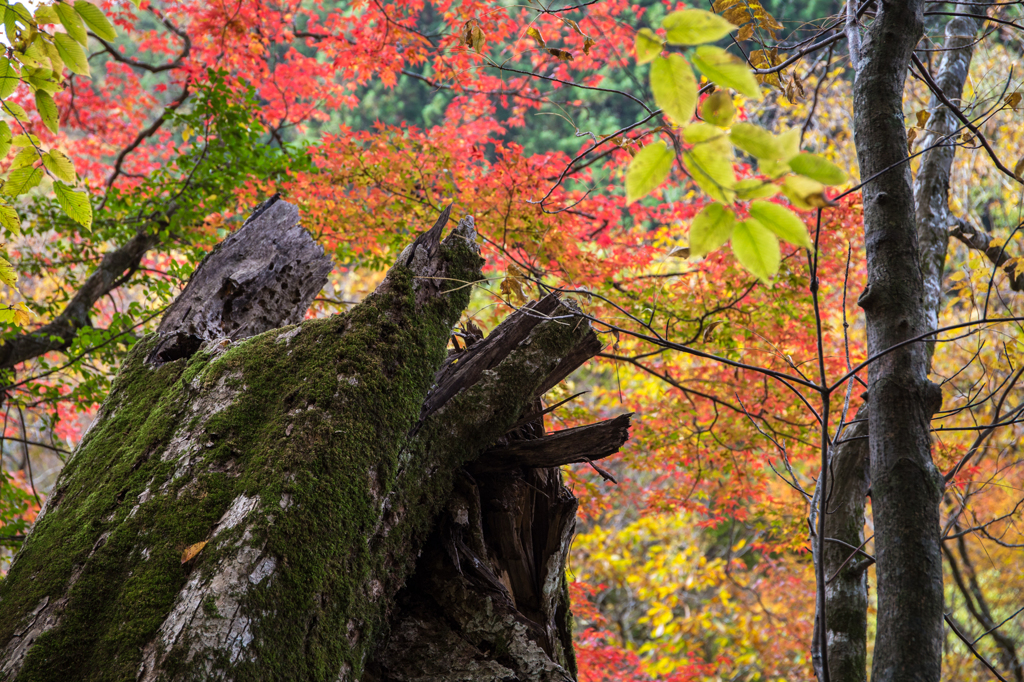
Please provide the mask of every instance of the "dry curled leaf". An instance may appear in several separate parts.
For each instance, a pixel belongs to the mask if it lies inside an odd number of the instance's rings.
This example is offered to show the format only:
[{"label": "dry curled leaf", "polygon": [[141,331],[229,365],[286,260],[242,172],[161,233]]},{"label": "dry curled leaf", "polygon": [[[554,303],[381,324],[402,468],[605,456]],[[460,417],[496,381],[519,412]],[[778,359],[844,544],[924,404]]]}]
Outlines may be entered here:
[{"label": "dry curled leaf", "polygon": [[568,62],[573,61],[573,57],[571,53],[565,50],[554,48],[548,48],[547,52],[553,56],[564,62]]},{"label": "dry curled leaf", "polygon": [[181,559],[181,563],[184,564],[188,562],[196,556],[208,543],[207,541],[202,541],[191,545],[183,550]]}]

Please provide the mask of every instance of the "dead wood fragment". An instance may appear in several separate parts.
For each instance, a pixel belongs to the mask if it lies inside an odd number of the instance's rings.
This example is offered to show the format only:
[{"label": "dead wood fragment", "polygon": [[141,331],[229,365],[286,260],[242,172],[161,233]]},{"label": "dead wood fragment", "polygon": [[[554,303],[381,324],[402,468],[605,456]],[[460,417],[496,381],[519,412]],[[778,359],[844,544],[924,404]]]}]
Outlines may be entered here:
[{"label": "dead wood fragment", "polygon": [[630,419],[633,413],[628,413],[594,424],[562,430],[533,440],[517,440],[486,451],[473,466],[475,471],[498,471],[521,467],[552,467],[575,463],[582,463],[602,459],[616,453],[629,437]]},{"label": "dead wood fragment", "polygon": [[299,223],[298,207],[279,200],[276,195],[256,208],[244,225],[225,239],[196,269],[186,287],[170,306],[162,319],[158,332],[166,336],[149,357],[150,362],[161,363],[192,355],[203,342],[226,337],[235,340],[252,336],[268,330],[300,322],[313,298],[323,287],[333,266],[331,259]]}]

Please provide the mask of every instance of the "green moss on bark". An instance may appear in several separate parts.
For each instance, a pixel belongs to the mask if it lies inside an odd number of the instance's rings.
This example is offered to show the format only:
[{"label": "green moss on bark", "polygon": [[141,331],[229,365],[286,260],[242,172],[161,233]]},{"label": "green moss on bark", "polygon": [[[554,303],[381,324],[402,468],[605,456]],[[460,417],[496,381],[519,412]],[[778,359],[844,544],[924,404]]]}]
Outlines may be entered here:
[{"label": "green moss on bark", "polygon": [[[437,496],[440,505],[450,486],[450,470],[438,476],[403,447],[445,351],[447,334],[468,301],[469,288],[457,286],[418,309],[412,272],[398,266],[389,274],[390,285],[345,315],[272,331],[217,352],[209,351],[153,369],[143,362],[155,340],[139,343],[115,383],[101,418],[68,465],[51,504],[0,587],[0,643],[7,643],[41,602],[52,606],[65,597],[58,626],[42,634],[32,646],[16,679],[45,681],[137,679],[143,649],[152,642],[188,581],[213,576],[245,544],[276,560],[270,576],[246,587],[239,615],[252,619],[252,638],[239,661],[220,654],[190,659],[184,649],[169,651],[164,666],[169,679],[206,679],[211,669],[239,680],[335,679],[340,669],[359,674],[366,651],[385,626],[388,603],[415,561],[414,545],[431,525],[437,505],[415,504]],[[445,252],[449,278],[476,280],[480,259],[457,239]],[[260,500],[241,525],[213,537],[210,532],[241,495]],[[184,434],[193,446],[186,454],[162,459]],[[181,563],[182,550],[200,541],[210,541],[194,559]],[[207,619],[220,617],[215,603],[204,602],[200,611]],[[208,404],[196,414],[190,411],[198,399]]]}]

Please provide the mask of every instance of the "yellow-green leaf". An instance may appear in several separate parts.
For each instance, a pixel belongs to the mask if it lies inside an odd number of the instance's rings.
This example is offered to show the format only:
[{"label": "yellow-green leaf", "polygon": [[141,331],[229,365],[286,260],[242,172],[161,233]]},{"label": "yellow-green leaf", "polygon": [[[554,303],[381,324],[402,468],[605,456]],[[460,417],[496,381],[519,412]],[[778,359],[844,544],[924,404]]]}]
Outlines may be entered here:
[{"label": "yellow-green leaf", "polygon": [[729,134],[729,138],[735,146],[759,160],[782,160],[784,153],[776,137],[760,126],[744,122],[734,125]]},{"label": "yellow-green leaf", "polygon": [[735,188],[737,194],[737,198],[741,200],[750,200],[768,198],[775,195],[780,191],[778,186],[770,182],[754,178],[747,178],[736,183]]},{"label": "yellow-green leaf", "polygon": [[92,209],[87,193],[75,191],[63,183],[54,181],[54,190],[58,202],[68,216],[86,228],[90,228],[92,223]]},{"label": "yellow-green leaf", "polygon": [[5,204],[0,204],[0,226],[5,228],[14,235],[19,235],[21,231],[21,225],[19,216],[14,208]]},{"label": "yellow-green leaf", "polygon": [[38,24],[55,24],[59,23],[59,17],[51,5],[40,5],[35,11],[35,19]]},{"label": "yellow-green leaf", "polygon": [[17,87],[20,82],[17,70],[11,64],[9,59],[5,57],[0,59],[0,99],[5,99],[11,95]]},{"label": "yellow-green leaf", "polygon": [[31,320],[31,316],[27,308],[24,303],[18,303],[14,306],[15,318],[15,323],[19,326],[23,327],[28,325]]},{"label": "yellow-green leaf", "polygon": [[782,192],[796,208],[805,210],[827,206],[830,204],[824,194],[824,187],[821,183],[806,177],[798,175],[790,175],[783,181]]},{"label": "yellow-green leaf", "polygon": [[768,281],[777,274],[781,260],[781,256],[778,239],[755,219],[751,218],[740,222],[735,225],[731,239],[733,252],[738,260],[745,268],[764,282]]},{"label": "yellow-green leaf", "polygon": [[745,62],[721,48],[714,46],[706,45],[697,48],[692,58],[694,66],[711,80],[720,86],[734,89],[741,94],[756,100],[762,100],[762,95],[759,86],[752,72]]},{"label": "yellow-green leaf", "polygon": [[61,23],[69,36],[82,45],[87,45],[87,32],[81,17],[70,4],[66,4],[63,2],[56,2],[53,7]]},{"label": "yellow-green leaf", "polygon": [[3,101],[2,103],[3,111],[16,120],[22,122],[28,122],[29,118],[24,109],[17,103],[9,101]]},{"label": "yellow-green leaf", "polygon": [[692,118],[697,100],[697,84],[692,70],[688,63],[679,54],[671,54],[667,58],[659,57],[654,59],[650,76],[651,87],[655,102],[669,117],[672,121],[679,125],[685,125]]},{"label": "yellow-green leaf", "polygon": [[57,33],[54,37],[54,43],[61,58],[69,70],[76,74],[89,77],[90,73],[88,62],[82,46],[72,38],[66,34],[62,33]]},{"label": "yellow-green leaf", "polygon": [[694,218],[691,224],[689,235],[689,245],[691,257],[699,257],[716,250],[729,240],[736,222],[735,214],[729,209],[718,203],[712,203],[702,209]]},{"label": "yellow-green leaf", "polygon": [[736,111],[732,97],[729,93],[723,90],[718,90],[706,97],[701,106],[701,115],[704,120],[719,127],[726,128],[730,126],[734,118]]},{"label": "yellow-green leaf", "polygon": [[57,149],[53,149],[43,156],[43,163],[46,169],[50,171],[55,177],[62,181],[70,184],[76,181],[76,172],[72,161],[67,156]]},{"label": "yellow-green leaf", "polygon": [[39,154],[33,146],[21,149],[15,156],[10,166],[9,170],[14,170],[32,165],[39,160]]},{"label": "yellow-green leaf", "polygon": [[112,41],[116,39],[117,35],[115,29],[100,9],[95,5],[84,0],[77,0],[74,4],[74,9],[81,17],[89,28],[99,37],[105,40]]},{"label": "yellow-green leaf", "polygon": [[789,167],[797,173],[817,181],[825,185],[840,185],[847,181],[847,175],[837,166],[819,155],[808,153],[802,153],[788,160]]},{"label": "yellow-green leaf", "polygon": [[737,26],[720,16],[708,11],[696,9],[688,9],[671,13],[663,19],[662,24],[667,31],[666,36],[669,43],[681,45],[696,45],[717,41],[737,29]]},{"label": "yellow-green leaf", "polygon": [[59,115],[57,106],[50,94],[42,90],[37,90],[35,94],[35,100],[37,109],[43,122],[51,132],[57,133],[59,124]]},{"label": "yellow-green leaf", "polygon": [[3,186],[1,191],[8,196],[15,197],[25,193],[37,186],[43,177],[43,169],[29,166],[14,170],[10,172]]},{"label": "yellow-green leaf", "polygon": [[749,208],[750,216],[755,219],[763,226],[785,241],[795,245],[810,249],[814,248],[805,224],[795,213],[781,205],[764,201],[753,201]]},{"label": "yellow-green leaf", "polygon": [[[11,264],[6,258],[0,257],[0,282],[10,287],[14,287],[17,281],[17,273]],[[7,321],[13,321],[14,317],[13,310],[9,308],[5,310],[11,310],[10,317]]]},{"label": "yellow-green leaf", "polygon": [[[684,154],[684,163],[694,182],[713,200],[728,204],[732,203],[735,197],[733,187],[735,183],[733,148],[725,134],[720,130],[709,124],[696,124],[687,128],[689,141],[701,137],[707,137],[702,141],[698,142]],[[714,131],[716,136],[707,136],[707,130]]]},{"label": "yellow-green leaf", "polygon": [[33,146],[40,146],[41,142],[37,136],[30,134],[20,134],[12,137],[13,146],[17,148]]},{"label": "yellow-green leaf", "polygon": [[661,185],[670,172],[674,155],[673,151],[663,143],[657,142],[648,145],[641,149],[632,160],[627,171],[625,183],[626,187],[627,205],[642,198]]},{"label": "yellow-green leaf", "polygon": [[681,131],[684,142],[691,145],[725,138],[726,136],[723,130],[706,122],[695,122],[683,128]]},{"label": "yellow-green leaf", "polygon": [[637,64],[645,64],[655,59],[661,52],[663,48],[663,42],[650,28],[642,28],[637,33],[635,37],[635,51]]}]

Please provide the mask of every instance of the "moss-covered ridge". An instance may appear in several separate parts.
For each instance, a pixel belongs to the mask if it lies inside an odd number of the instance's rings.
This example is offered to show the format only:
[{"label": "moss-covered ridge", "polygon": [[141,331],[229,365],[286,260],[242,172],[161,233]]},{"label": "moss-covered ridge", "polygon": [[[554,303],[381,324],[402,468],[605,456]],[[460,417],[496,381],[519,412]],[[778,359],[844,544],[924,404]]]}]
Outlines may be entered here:
[{"label": "moss-covered ridge", "polygon": [[[136,680],[145,649],[156,647],[167,677],[181,679],[334,680],[341,669],[358,676],[366,651],[384,627],[388,602],[416,558],[409,545],[424,535],[437,509],[430,505],[405,507],[402,501],[427,499],[444,491],[402,449],[445,352],[447,334],[468,301],[469,289],[452,282],[441,287],[449,291],[417,305],[413,271],[396,265],[384,287],[346,315],[269,332],[223,350],[216,348],[154,369],[143,362],[154,340],[138,343],[116,382],[99,420],[65,470],[52,501],[0,588],[0,646],[22,633],[34,610],[50,611],[59,624],[38,636],[19,671],[18,680]],[[241,547],[274,559],[271,572],[238,588],[239,612],[222,615],[215,599],[205,600],[196,618],[247,618],[252,622],[242,657],[203,653],[202,644],[182,635],[167,651],[162,626],[187,586],[212,581],[237,559]],[[479,258],[464,241],[451,239],[442,252],[447,278],[471,282],[479,276]],[[258,502],[241,523],[214,536],[211,531],[241,497]],[[210,542],[194,559],[182,564],[182,550],[200,541]]]}]

